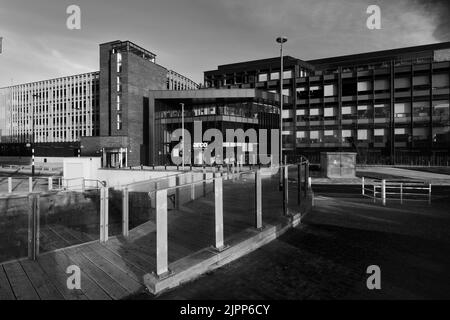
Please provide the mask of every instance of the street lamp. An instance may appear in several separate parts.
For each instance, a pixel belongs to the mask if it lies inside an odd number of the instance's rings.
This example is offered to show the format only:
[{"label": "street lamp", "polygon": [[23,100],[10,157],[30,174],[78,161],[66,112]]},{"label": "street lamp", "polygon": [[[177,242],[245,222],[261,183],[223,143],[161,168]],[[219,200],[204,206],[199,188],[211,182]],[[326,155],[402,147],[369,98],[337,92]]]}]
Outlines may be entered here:
[{"label": "street lamp", "polygon": [[[32,111],[32,140],[31,144],[32,154],[32,177],[34,177],[35,173],[35,149],[34,151],[35,145],[35,118],[34,120],[35,115],[34,108],[34,103],[31,107]],[[33,98],[40,98],[40,95],[36,94],[33,94]],[[34,102],[34,99],[33,100]]]},{"label": "street lamp", "polygon": [[185,166],[185,138],[184,134],[185,134],[184,130],[185,130],[184,112],[184,108],[185,104],[184,103],[180,103],[182,110],[182,169],[184,172]]},{"label": "street lamp", "polygon": [[[282,152],[283,134],[283,69],[284,65],[283,60],[283,44],[287,42],[287,37],[277,37],[276,42],[280,44],[280,96],[279,94],[280,100],[280,131],[279,152],[279,163],[281,166],[283,156]],[[280,190],[282,190],[283,184],[283,178],[281,172],[280,174]]]}]

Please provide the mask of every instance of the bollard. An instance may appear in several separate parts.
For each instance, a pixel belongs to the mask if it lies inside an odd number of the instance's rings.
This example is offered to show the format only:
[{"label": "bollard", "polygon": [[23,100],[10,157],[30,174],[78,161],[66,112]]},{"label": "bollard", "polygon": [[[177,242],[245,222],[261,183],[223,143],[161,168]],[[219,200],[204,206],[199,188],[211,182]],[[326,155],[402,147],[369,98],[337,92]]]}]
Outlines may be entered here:
[{"label": "bollard", "polygon": [[48,189],[49,191],[53,190],[53,179],[54,178],[50,177],[48,179]]},{"label": "bollard", "polygon": [[128,237],[129,235],[129,192],[127,188],[123,188],[122,199],[122,233],[124,237]]},{"label": "bollard", "polygon": [[195,200],[195,174],[193,173],[191,173],[191,200]]},{"label": "bollard", "polygon": [[223,220],[223,180],[220,176],[214,179],[215,207],[215,250],[221,251],[225,248],[224,243]]},{"label": "bollard", "polygon": [[33,178],[31,177],[29,177],[29,193],[32,193],[33,191]]},{"label": "bollard", "polygon": [[381,192],[382,200],[383,205],[386,205],[386,180],[383,179],[382,182],[382,188]]},{"label": "bollard", "polygon": [[261,230],[263,226],[262,225],[262,185],[261,174],[260,170],[256,170],[258,171],[255,171],[255,207],[256,211],[255,224],[256,229]]},{"label": "bollard", "polygon": [[28,259],[35,261],[39,253],[40,224],[40,207],[39,203],[40,199],[39,194],[34,195],[29,195],[29,204],[28,227]]},{"label": "bollard", "polygon": [[428,204],[431,204],[431,196],[432,188],[431,190],[432,186],[430,182],[429,187],[429,191],[428,200]]},{"label": "bollard", "polygon": [[8,193],[10,193],[11,195],[12,191],[12,179],[10,176],[8,179]]},{"label": "bollard", "polygon": [[163,277],[169,273],[168,264],[168,234],[167,211],[167,189],[156,191],[156,273],[158,277]]},{"label": "bollard", "polygon": [[361,178],[362,184],[362,194],[364,197],[365,193],[365,178],[363,177]]},{"label": "bollard", "polygon": [[400,183],[400,203],[403,204],[403,183]]}]

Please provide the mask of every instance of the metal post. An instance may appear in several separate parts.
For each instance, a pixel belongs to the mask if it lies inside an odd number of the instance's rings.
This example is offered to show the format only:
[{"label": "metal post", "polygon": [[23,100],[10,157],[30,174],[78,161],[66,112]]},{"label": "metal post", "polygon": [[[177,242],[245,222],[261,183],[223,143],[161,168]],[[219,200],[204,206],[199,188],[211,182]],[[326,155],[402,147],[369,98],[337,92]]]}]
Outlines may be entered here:
[{"label": "metal post", "polygon": [[29,203],[30,207],[28,219],[28,259],[35,261],[39,253],[40,224],[40,208],[39,204],[40,198],[39,194],[34,195],[29,195]]},{"label": "metal post", "polygon": [[12,193],[12,179],[10,176],[8,179],[8,193]]},{"label": "metal post", "polygon": [[308,176],[309,172],[308,167],[308,162],[306,162],[305,165],[305,178],[304,183],[305,195],[307,195],[308,187]]},{"label": "metal post", "polygon": [[191,200],[195,200],[195,173],[191,173]]},{"label": "metal post", "polygon": [[432,186],[430,182],[429,186],[429,190],[428,203],[431,204],[431,200]]},{"label": "metal post", "polygon": [[215,249],[220,251],[224,249],[224,237],[223,226],[224,228],[223,221],[223,177],[216,177],[214,180],[215,207]]},{"label": "metal post", "polygon": [[182,156],[182,168],[184,172],[185,166],[185,133],[184,135],[185,127],[185,117],[184,113],[185,113],[184,109],[185,105],[184,103],[180,103],[182,108],[182,139],[183,143]]},{"label": "metal post", "polygon": [[363,177],[361,178],[362,184],[362,194],[364,197],[365,193],[365,178]]},{"label": "metal post", "polygon": [[400,203],[403,204],[403,183],[400,183]]},{"label": "metal post", "polygon": [[376,186],[374,183],[373,188],[373,198],[375,204],[376,201]]},{"label": "metal post", "polygon": [[108,241],[109,233],[109,188],[107,187],[102,187],[100,190],[100,241],[104,243],[104,242]]},{"label": "metal post", "polygon": [[53,190],[53,179],[54,178],[50,177],[48,179],[48,189],[49,191]]},{"label": "metal post", "polygon": [[312,185],[312,178],[310,177],[308,177],[308,190],[311,189]]},{"label": "metal post", "polygon": [[156,191],[156,273],[158,277],[163,277],[169,273],[168,264],[168,234],[167,211],[167,189]]},{"label": "metal post", "polygon": [[261,174],[260,170],[256,170],[258,171],[255,171],[255,207],[256,211],[255,226],[258,230],[262,229],[262,185]]},{"label": "metal post", "polygon": [[33,191],[33,178],[31,177],[29,177],[29,193],[32,193]]},{"label": "metal post", "polygon": [[382,182],[382,191],[381,189],[382,195],[382,199],[383,205],[386,205],[386,180],[383,179]]},{"label": "metal post", "polygon": [[203,196],[206,196],[206,181],[207,177],[206,168],[203,168],[203,185],[202,183],[203,187]]},{"label": "metal post", "polygon": [[284,215],[288,215],[288,169],[287,165],[285,165],[282,172],[283,174],[283,211]]},{"label": "metal post", "polygon": [[298,204],[300,207],[301,203],[301,184],[302,186],[301,180],[302,176],[301,171],[301,164],[299,164],[297,165],[298,175],[297,179],[298,197]]},{"label": "metal post", "polygon": [[181,181],[181,176],[179,175],[177,176],[176,177],[176,185],[177,187],[175,191],[175,203],[176,209],[179,209],[180,207],[181,201],[180,197],[182,193],[180,188],[178,187],[182,184]]},{"label": "metal post", "polygon": [[124,237],[128,237],[129,235],[129,192],[127,188],[123,188],[122,199],[122,233]]}]

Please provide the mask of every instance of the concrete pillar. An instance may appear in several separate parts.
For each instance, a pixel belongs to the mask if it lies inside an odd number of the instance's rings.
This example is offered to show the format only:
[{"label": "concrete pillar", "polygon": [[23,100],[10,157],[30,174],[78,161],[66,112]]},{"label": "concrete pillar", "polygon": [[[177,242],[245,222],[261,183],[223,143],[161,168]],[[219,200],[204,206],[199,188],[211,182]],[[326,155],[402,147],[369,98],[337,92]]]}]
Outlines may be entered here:
[{"label": "concrete pillar", "polygon": [[129,235],[129,192],[127,188],[124,188],[122,192],[122,233],[124,237],[128,237]]},{"label": "concrete pillar", "polygon": [[223,215],[223,178],[217,176],[214,180],[215,205],[215,247],[217,250],[221,250],[224,248]]},{"label": "concrete pillar", "polygon": [[12,193],[12,179],[10,176],[8,179],[8,193]]},{"label": "concrete pillar", "polygon": [[48,179],[48,189],[49,191],[53,190],[53,179],[54,178],[50,177]]},{"label": "concrete pillar", "polygon": [[255,207],[256,211],[255,224],[256,229],[260,230],[263,226],[262,221],[262,185],[261,174],[260,170],[256,170],[258,171],[255,171]]},{"label": "concrete pillar", "polygon": [[168,236],[167,213],[167,189],[156,191],[156,274],[160,277],[165,275],[169,272],[168,267]]}]

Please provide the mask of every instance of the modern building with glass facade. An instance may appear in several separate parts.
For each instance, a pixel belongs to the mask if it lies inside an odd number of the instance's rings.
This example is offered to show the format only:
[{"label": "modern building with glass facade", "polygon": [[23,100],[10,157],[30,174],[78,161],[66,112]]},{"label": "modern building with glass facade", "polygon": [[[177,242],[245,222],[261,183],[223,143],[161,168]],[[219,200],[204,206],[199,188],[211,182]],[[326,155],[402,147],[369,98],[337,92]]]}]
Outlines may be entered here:
[{"label": "modern building with glass facade", "polygon": [[[449,110],[450,42],[307,61],[284,56],[283,94],[291,97],[293,103],[283,109],[283,151],[291,155],[306,155],[313,162],[319,162],[320,152],[327,151],[357,151],[359,163],[420,164],[435,164],[446,165],[450,160],[450,115]],[[219,66],[217,70],[204,72],[205,88],[256,88],[279,93],[280,81],[280,57]]]}]

